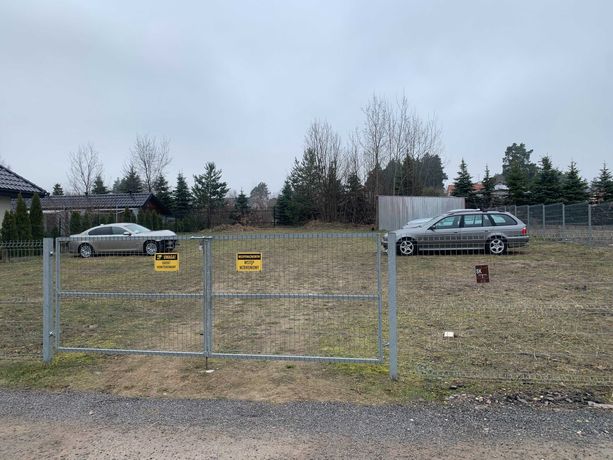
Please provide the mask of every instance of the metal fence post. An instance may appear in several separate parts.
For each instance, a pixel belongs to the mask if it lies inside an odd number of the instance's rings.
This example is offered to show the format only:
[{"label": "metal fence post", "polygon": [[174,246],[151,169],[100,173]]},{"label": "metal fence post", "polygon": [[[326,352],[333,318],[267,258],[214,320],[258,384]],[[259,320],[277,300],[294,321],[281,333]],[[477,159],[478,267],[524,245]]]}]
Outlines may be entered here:
[{"label": "metal fence post", "polygon": [[204,356],[208,358],[212,354],[213,317],[213,297],[212,293],[213,285],[212,262],[212,237],[206,237],[202,239],[204,264],[204,293],[203,297],[204,301],[203,310],[203,322],[204,329],[203,333],[204,341]]},{"label": "metal fence post", "polygon": [[527,211],[527,226],[531,231],[530,220],[530,205],[526,205]]},{"label": "metal fence post", "polygon": [[566,227],[566,222],[565,209],[565,205],[566,204],[562,203],[562,230],[563,236],[562,234],[563,238],[565,233]]},{"label": "metal fence post", "polygon": [[588,226],[589,242],[591,246],[593,244],[593,240],[592,221],[592,208],[589,202],[587,203],[588,211]]},{"label": "metal fence post", "polygon": [[53,238],[44,238],[43,241],[43,332],[43,360],[46,364],[50,363],[53,357],[54,347],[51,339],[53,334],[53,317],[52,310],[53,306],[52,297],[52,285],[53,281],[52,270]]},{"label": "metal fence post", "polygon": [[388,300],[389,306],[388,310],[389,320],[389,361],[390,359],[389,370],[390,377],[393,381],[398,379],[397,334],[397,315],[396,292],[396,235],[393,231],[388,234]]},{"label": "metal fence post", "polygon": [[543,232],[545,235],[546,221],[546,211],[545,204],[542,204],[542,226]]}]

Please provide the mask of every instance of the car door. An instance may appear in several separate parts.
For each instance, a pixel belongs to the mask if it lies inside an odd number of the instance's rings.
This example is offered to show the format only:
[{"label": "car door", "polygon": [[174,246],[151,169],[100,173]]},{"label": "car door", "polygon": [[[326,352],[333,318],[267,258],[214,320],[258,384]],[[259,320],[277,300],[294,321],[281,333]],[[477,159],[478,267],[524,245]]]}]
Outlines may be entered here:
[{"label": "car door", "polygon": [[486,236],[486,229],[485,225],[489,225],[489,219],[487,222],[482,213],[476,213],[474,214],[466,214],[462,216],[461,229],[460,228],[461,238],[461,244],[463,249],[480,249],[484,247]]},{"label": "car door", "polygon": [[436,250],[452,248],[456,247],[459,243],[460,237],[460,227],[461,215],[453,215],[451,216],[447,216],[441,219],[433,225],[425,232],[424,241],[420,246],[422,250]]},{"label": "car door", "polygon": [[137,247],[138,243],[137,239],[133,238],[129,229],[119,225],[112,225],[112,233],[115,238],[112,239],[113,247],[113,252],[121,253],[123,252],[128,253],[138,251]]}]

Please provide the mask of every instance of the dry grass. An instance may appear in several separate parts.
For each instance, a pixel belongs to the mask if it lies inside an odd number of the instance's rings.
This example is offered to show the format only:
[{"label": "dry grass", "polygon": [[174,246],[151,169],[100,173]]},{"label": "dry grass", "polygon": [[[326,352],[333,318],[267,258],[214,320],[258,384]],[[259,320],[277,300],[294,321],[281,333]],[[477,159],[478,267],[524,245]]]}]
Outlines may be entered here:
[{"label": "dry grass", "polygon": [[[213,360],[214,373],[206,373],[202,359],[134,357],[87,358],[80,355],[61,355],[54,367],[0,361],[0,382],[10,385],[61,387],[111,391],[131,395],[159,395],[263,399],[278,401],[304,399],[376,402],[403,400],[410,397],[434,397],[443,388],[426,382],[431,377],[504,381],[505,389],[529,380],[554,385],[611,385],[613,372],[613,248],[534,241],[529,248],[499,258],[480,254],[454,254],[398,258],[398,307],[400,383],[390,383],[385,366]],[[288,353],[372,357],[376,355],[376,305],[371,302],[288,301],[217,299],[215,313],[215,351],[226,352],[284,354]],[[368,294],[376,292],[373,246],[366,240],[286,239],[257,241],[217,241],[214,253],[215,290],[219,292],[281,292]],[[70,297],[62,302],[62,345],[197,351],[202,351],[202,301],[198,298],[143,299]],[[202,254],[196,241],[184,241],[180,248],[181,270],[177,273],[154,273],[152,259],[142,256],[80,258],[62,257],[62,290],[149,292],[172,294],[197,293],[202,289]],[[21,348],[36,352],[40,345],[40,259],[0,263],[0,319],[2,352]],[[234,253],[254,249],[264,253],[264,272],[248,274],[235,273]],[[480,285],[475,284],[474,265],[486,263],[490,268],[491,283]],[[443,339],[443,331],[454,331],[454,339]],[[495,391],[502,385],[491,382],[486,390]],[[383,278],[386,282],[386,260],[383,256]],[[18,298],[29,300],[19,308]]]}]

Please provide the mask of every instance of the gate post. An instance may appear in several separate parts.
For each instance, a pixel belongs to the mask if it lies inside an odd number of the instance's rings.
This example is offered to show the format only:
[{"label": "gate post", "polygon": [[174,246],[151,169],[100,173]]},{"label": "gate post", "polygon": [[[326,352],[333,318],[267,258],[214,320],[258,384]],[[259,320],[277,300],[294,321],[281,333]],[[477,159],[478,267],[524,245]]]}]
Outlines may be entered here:
[{"label": "gate post", "polygon": [[204,332],[203,330],[204,344],[204,355],[207,359],[211,355],[212,351],[213,317],[213,298],[212,293],[213,285],[212,262],[212,236],[202,238],[203,254],[204,261],[203,265],[204,269],[203,321]]},{"label": "gate post", "polygon": [[53,281],[52,270],[53,238],[44,238],[43,241],[43,360],[45,364],[49,364],[53,358],[54,348],[51,340],[53,333],[53,315],[52,288]]},{"label": "gate post", "polygon": [[388,304],[389,326],[389,372],[391,380],[398,380],[397,337],[397,316],[396,293],[396,235],[393,231],[388,234],[388,245],[387,249],[388,255]]}]

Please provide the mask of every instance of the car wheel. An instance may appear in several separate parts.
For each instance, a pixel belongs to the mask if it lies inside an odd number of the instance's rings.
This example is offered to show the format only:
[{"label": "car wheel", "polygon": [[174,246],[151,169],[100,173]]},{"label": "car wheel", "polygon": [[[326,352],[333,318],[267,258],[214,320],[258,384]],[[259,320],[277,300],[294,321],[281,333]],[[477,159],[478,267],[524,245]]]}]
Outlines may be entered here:
[{"label": "car wheel", "polygon": [[78,251],[79,255],[83,258],[88,258],[94,255],[94,252],[93,248],[90,244],[84,243],[79,246]]},{"label": "car wheel", "polygon": [[144,244],[143,248],[146,255],[151,256],[155,255],[158,251],[158,244],[154,241],[146,241]]},{"label": "car wheel", "polygon": [[505,239],[501,237],[496,236],[489,239],[486,245],[486,251],[493,255],[501,255],[507,253],[507,243]]},{"label": "car wheel", "polygon": [[408,256],[414,255],[417,251],[417,246],[414,240],[410,238],[402,238],[397,245],[397,252],[399,255]]}]

